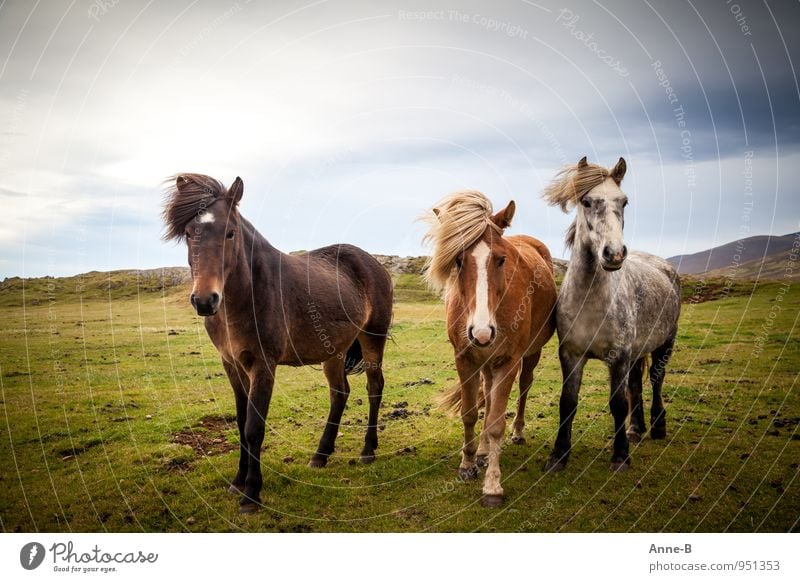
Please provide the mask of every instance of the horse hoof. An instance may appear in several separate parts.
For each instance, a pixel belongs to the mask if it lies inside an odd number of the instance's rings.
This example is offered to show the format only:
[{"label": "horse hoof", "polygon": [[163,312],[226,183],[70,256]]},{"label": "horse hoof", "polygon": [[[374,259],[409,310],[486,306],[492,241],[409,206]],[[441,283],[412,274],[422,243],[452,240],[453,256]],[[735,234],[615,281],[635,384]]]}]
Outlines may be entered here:
[{"label": "horse hoof", "polygon": [[498,508],[502,506],[503,500],[503,496],[494,494],[483,494],[481,500],[481,506],[488,508]]},{"label": "horse hoof", "polygon": [[488,464],[488,455],[477,455],[476,458],[476,463],[477,467],[483,468],[487,466]]},{"label": "horse hoof", "polygon": [[478,470],[477,466],[473,466],[468,468],[463,468],[459,467],[458,472],[458,477],[463,481],[468,481],[476,479],[478,476]]},{"label": "horse hoof", "polygon": [[240,504],[239,508],[239,512],[246,515],[258,513],[259,509],[259,504],[252,502],[246,502]]},{"label": "horse hoof", "polygon": [[642,436],[640,433],[636,432],[627,432],[627,437],[630,443],[635,443],[633,444],[640,443],[642,440]]},{"label": "horse hoof", "polygon": [[324,468],[327,464],[327,457],[318,456],[314,456],[309,462],[308,466],[312,468]]},{"label": "horse hoof", "polygon": [[624,472],[629,470],[630,466],[630,458],[623,460],[613,460],[610,468],[612,472],[619,473]]},{"label": "horse hoof", "polygon": [[567,464],[565,459],[550,457],[546,462],[544,467],[544,471],[548,473],[554,473],[563,471],[566,467]]},{"label": "horse hoof", "polygon": [[666,426],[660,427],[652,426],[650,433],[651,438],[655,440],[660,440],[666,438],[667,434],[666,433]]},{"label": "horse hoof", "polygon": [[361,454],[360,457],[360,462],[363,464],[370,464],[374,462],[376,457],[374,453],[369,453],[367,454]]},{"label": "horse hoof", "polygon": [[513,435],[511,438],[512,443],[517,445],[521,445],[525,444],[526,441],[524,436]]},{"label": "horse hoof", "polygon": [[241,488],[237,485],[235,484],[231,484],[227,490],[229,494],[236,495],[241,495],[243,492],[243,488]]}]

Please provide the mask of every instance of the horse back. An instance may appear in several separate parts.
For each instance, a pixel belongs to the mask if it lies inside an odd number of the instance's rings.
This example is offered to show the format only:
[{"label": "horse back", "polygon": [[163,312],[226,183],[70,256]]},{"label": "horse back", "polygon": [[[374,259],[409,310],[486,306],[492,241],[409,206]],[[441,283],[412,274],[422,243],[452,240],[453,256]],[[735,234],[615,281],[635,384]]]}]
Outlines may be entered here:
[{"label": "horse back", "polygon": [[306,252],[309,276],[319,276],[328,281],[328,286],[334,281],[336,288],[336,294],[343,292],[354,294],[354,301],[367,307],[363,325],[368,326],[373,323],[380,327],[384,321],[390,322],[393,299],[393,284],[388,271],[370,254],[356,246],[348,244],[335,244]]}]

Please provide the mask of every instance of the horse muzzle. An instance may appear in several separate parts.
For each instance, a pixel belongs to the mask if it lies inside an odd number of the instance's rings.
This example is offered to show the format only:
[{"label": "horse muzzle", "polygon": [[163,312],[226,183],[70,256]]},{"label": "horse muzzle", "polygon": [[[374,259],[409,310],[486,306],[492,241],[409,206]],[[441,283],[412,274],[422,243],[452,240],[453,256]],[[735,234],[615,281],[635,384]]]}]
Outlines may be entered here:
[{"label": "horse muzzle", "polygon": [[627,248],[624,244],[618,249],[613,249],[610,245],[604,246],[600,262],[601,267],[608,272],[619,270],[624,262],[628,253]]},{"label": "horse muzzle", "polygon": [[192,293],[190,299],[192,305],[195,309],[198,315],[206,317],[215,315],[219,307],[221,300],[221,296],[215,292],[208,294],[202,294]]},{"label": "horse muzzle", "polygon": [[497,334],[496,328],[493,324],[483,328],[477,328],[474,326],[469,326],[467,330],[467,335],[470,342],[474,347],[484,348],[490,346],[495,341]]}]

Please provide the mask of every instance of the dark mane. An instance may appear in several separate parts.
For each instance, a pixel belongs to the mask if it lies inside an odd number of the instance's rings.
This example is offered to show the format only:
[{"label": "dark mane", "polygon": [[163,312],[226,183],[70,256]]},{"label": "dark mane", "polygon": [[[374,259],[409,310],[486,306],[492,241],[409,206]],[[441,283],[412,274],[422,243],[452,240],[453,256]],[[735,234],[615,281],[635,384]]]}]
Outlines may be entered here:
[{"label": "dark mane", "polygon": [[[224,197],[226,190],[222,183],[208,175],[189,173],[184,173],[170,177],[165,182],[166,187],[162,215],[166,230],[163,236],[163,240],[182,240],[185,236],[185,226],[203,210],[210,206],[217,198]],[[177,186],[178,180],[183,180],[181,188]]]},{"label": "dark mane", "polygon": [[577,217],[567,229],[565,237],[565,244],[566,248],[570,250],[573,248],[576,235],[576,229]]}]

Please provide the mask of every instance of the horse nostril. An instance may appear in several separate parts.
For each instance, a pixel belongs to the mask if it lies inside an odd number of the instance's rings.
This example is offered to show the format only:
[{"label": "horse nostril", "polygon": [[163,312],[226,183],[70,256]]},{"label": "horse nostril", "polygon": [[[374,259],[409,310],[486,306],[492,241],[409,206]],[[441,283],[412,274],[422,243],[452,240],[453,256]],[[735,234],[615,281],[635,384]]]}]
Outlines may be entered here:
[{"label": "horse nostril", "polygon": [[491,341],[493,341],[496,337],[496,327],[492,325],[491,327],[490,325]]},{"label": "horse nostril", "polygon": [[603,249],[602,253],[603,257],[606,261],[610,261],[612,258],[613,254],[610,246],[606,245]]},{"label": "horse nostril", "polygon": [[471,341],[472,341],[475,339],[473,333],[473,326],[470,325],[467,330],[468,339]]},{"label": "horse nostril", "polygon": [[196,294],[194,293],[193,292],[190,296],[190,302],[192,306],[196,307]]},{"label": "horse nostril", "polygon": [[219,305],[220,297],[218,293],[215,292],[211,294],[210,301],[212,307],[216,307]]},{"label": "horse nostril", "polygon": [[623,245],[622,250],[622,257],[624,260],[627,256],[628,252],[627,246]]}]

